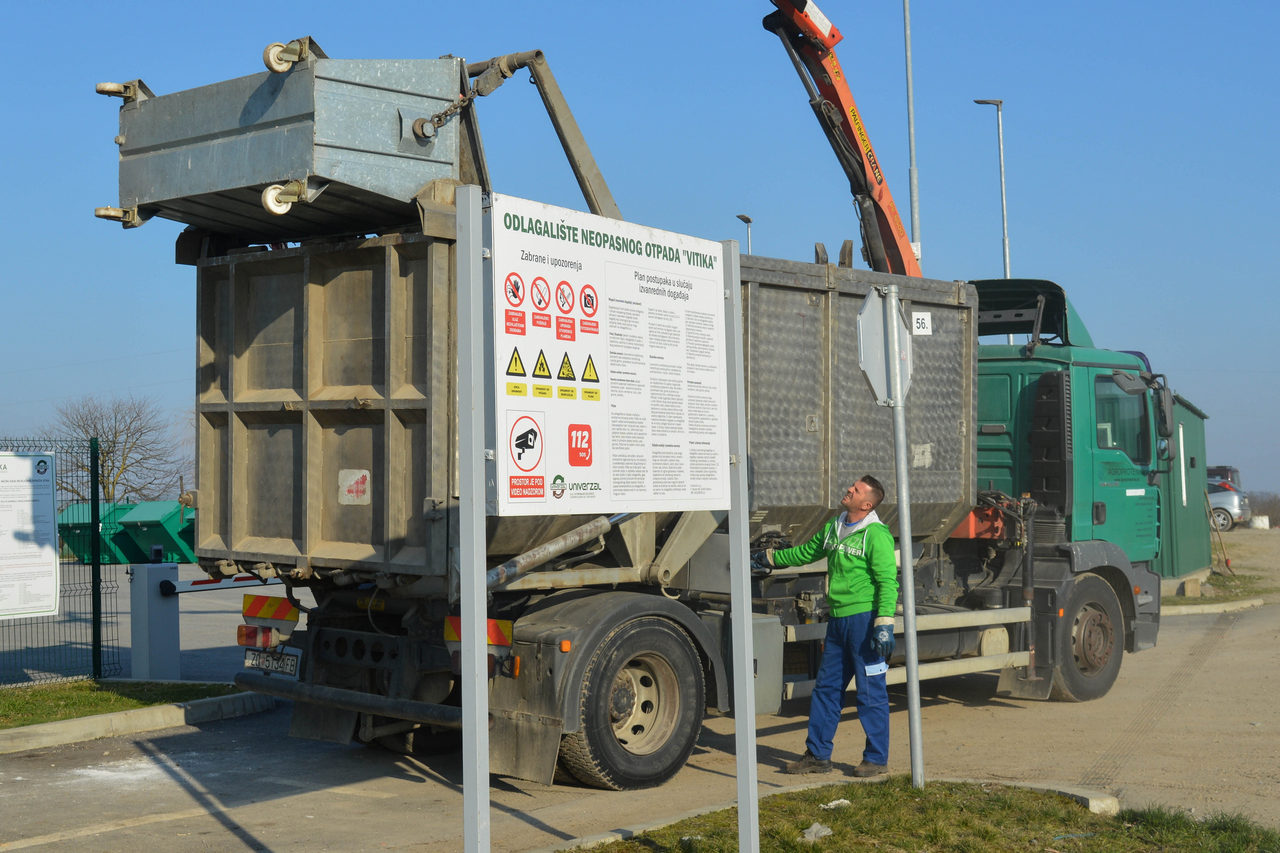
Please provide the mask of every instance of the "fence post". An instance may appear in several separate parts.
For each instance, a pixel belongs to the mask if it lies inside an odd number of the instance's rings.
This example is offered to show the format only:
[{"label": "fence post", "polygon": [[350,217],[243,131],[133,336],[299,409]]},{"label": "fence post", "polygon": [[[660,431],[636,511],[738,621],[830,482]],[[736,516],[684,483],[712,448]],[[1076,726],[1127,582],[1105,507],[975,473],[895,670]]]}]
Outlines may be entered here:
[{"label": "fence post", "polygon": [[90,533],[92,618],[91,634],[92,678],[99,681],[102,677],[102,616],[101,589],[102,585],[101,564],[101,533],[99,445],[98,437],[91,437],[89,442],[90,456],[90,481],[91,505]]}]

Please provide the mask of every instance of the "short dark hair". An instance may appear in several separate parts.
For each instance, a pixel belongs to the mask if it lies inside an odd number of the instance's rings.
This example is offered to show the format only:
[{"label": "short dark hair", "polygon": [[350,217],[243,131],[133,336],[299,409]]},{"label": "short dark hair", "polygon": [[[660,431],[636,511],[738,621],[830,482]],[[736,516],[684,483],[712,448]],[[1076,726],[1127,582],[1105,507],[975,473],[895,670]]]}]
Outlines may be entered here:
[{"label": "short dark hair", "polygon": [[885,489],[881,482],[870,474],[861,477],[859,481],[865,484],[871,489],[874,500],[873,509],[879,505],[884,500],[885,494]]}]

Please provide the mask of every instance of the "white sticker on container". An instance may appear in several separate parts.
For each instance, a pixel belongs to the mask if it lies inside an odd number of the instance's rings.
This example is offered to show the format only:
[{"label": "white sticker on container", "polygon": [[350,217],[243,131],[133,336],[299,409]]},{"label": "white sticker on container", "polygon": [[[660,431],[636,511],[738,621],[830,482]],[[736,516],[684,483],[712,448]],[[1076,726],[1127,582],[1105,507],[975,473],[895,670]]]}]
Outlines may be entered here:
[{"label": "white sticker on container", "polygon": [[882,661],[878,663],[866,665],[865,670],[867,677],[885,674],[888,669],[888,662]]},{"label": "white sticker on container", "polygon": [[925,469],[931,468],[933,464],[932,449],[932,443],[926,443],[924,444],[911,444],[911,451],[912,459],[911,464],[912,468]]},{"label": "white sticker on container", "polygon": [[370,472],[365,469],[341,469],[338,474],[338,504],[343,505],[369,505],[371,501],[371,483]]},{"label": "white sticker on container", "polygon": [[915,336],[932,336],[932,317],[931,312],[912,312],[912,323],[911,334]]}]

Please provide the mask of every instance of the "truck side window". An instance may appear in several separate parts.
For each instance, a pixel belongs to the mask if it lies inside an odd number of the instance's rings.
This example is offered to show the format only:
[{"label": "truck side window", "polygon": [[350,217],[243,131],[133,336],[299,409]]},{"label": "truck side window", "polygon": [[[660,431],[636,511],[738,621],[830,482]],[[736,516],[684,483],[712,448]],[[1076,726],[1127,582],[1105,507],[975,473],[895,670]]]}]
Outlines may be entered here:
[{"label": "truck side window", "polygon": [[1122,451],[1137,464],[1147,464],[1150,460],[1148,424],[1145,395],[1130,395],[1121,390],[1110,376],[1097,376],[1095,380],[1095,401],[1097,424],[1097,440],[1099,449],[1116,449]]}]

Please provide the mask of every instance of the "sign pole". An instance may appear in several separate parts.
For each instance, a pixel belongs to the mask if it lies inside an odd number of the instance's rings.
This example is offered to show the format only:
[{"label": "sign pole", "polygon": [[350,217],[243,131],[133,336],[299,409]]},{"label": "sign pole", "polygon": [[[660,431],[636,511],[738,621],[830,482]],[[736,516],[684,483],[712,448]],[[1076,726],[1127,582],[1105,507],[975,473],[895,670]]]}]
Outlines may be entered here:
[{"label": "sign pole", "polygon": [[467,186],[457,189],[457,273],[456,292],[459,407],[458,435],[460,476],[458,569],[460,582],[461,629],[461,676],[463,715],[463,765],[464,849],[470,853],[490,850],[489,744],[487,678],[487,611],[485,513],[485,431],[488,385],[485,378],[484,323],[483,201],[479,187]]},{"label": "sign pole", "polygon": [[757,743],[755,725],[753,622],[751,600],[748,541],[748,504],[746,458],[747,449],[740,265],[738,241],[723,242],[726,362],[730,475],[729,550],[734,693],[733,698],[737,776],[739,851],[759,851]]},{"label": "sign pole", "polygon": [[903,363],[909,361],[902,351],[910,348],[910,339],[903,340],[898,285],[892,284],[888,287],[883,305],[887,347],[886,355],[890,389],[890,402],[893,412],[895,455],[895,473],[899,514],[899,545],[901,568],[901,598],[904,615],[904,634],[906,653],[910,755],[913,787],[923,788],[924,774],[915,605],[910,492],[909,487]]}]

